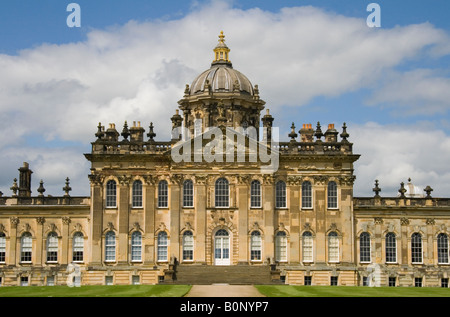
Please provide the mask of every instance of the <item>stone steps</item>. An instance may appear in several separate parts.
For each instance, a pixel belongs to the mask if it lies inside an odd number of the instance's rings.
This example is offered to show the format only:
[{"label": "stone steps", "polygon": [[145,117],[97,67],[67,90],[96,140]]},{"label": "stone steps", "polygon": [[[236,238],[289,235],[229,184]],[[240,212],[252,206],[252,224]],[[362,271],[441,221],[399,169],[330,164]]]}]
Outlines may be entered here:
[{"label": "stone steps", "polygon": [[169,282],[176,284],[200,285],[221,284],[242,284],[246,285],[257,284],[281,284],[278,274],[272,274],[277,272],[271,271],[269,266],[256,266],[246,265],[224,266],[192,265],[177,265],[174,270],[173,281]]}]

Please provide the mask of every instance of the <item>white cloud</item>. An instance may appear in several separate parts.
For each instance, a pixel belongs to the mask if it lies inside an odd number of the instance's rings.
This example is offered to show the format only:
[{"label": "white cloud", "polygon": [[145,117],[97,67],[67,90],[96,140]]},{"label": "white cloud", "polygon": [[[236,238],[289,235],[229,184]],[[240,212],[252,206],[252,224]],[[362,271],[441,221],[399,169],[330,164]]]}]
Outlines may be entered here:
[{"label": "white cloud", "polygon": [[434,189],[432,196],[437,197],[450,197],[450,172],[448,162],[450,155],[450,137],[440,130],[433,128],[428,124],[408,125],[382,125],[375,123],[368,123],[363,125],[351,125],[351,134],[350,141],[354,143],[354,153],[362,154],[360,158],[355,165],[355,173],[357,177],[355,184],[355,195],[372,196],[372,190],[375,179],[379,180],[382,191],[381,195],[389,197],[396,196],[401,182],[407,183],[409,177],[413,183],[423,189],[428,185]]},{"label": "white cloud", "polygon": [[[277,13],[266,12],[259,9],[239,10],[222,1],[214,1],[209,4],[193,5],[195,10],[178,19],[143,22],[132,21],[103,30],[90,30],[84,42],[59,45],[46,44],[20,52],[17,56],[0,55],[0,117],[2,121],[0,132],[4,137],[0,139],[0,149],[7,153],[9,162],[0,166],[0,174],[11,176],[6,166],[16,169],[25,161],[36,161],[31,167],[38,177],[38,169],[44,169],[48,176],[40,174],[49,185],[66,170],[80,171],[85,178],[88,172],[78,145],[93,142],[98,121],[105,125],[113,121],[120,132],[124,121],[139,121],[146,129],[152,120],[155,125],[158,140],[169,140],[170,118],[183,94],[185,84],[191,82],[197,74],[209,67],[219,31],[224,30],[234,67],[247,75],[253,84],[259,84],[261,96],[274,116],[284,116],[276,111],[281,105],[304,106],[316,96],[337,96],[363,88],[382,87],[374,96],[381,102],[400,101],[407,105],[413,98],[423,103],[434,99],[440,108],[448,95],[448,78],[431,73],[412,71],[410,81],[404,81],[408,74],[400,74],[391,80],[398,85],[400,91],[407,91],[409,82],[415,88],[411,98],[404,99],[389,86],[383,86],[385,74],[411,59],[427,56],[436,58],[449,53],[448,36],[428,23],[390,29],[371,29],[366,26],[364,17],[357,19],[330,13],[311,7],[286,8]],[[41,140],[75,142],[52,150],[53,156],[47,155],[48,150]],[[31,152],[24,147],[30,137],[36,141]],[[420,82],[431,84],[435,89],[421,90]],[[396,150],[392,147],[385,149],[379,146],[377,151]],[[41,160],[37,160],[38,152],[43,155]],[[362,168],[361,173],[371,174]],[[50,163],[43,166],[44,159]],[[396,151],[402,159],[402,152]]]}]

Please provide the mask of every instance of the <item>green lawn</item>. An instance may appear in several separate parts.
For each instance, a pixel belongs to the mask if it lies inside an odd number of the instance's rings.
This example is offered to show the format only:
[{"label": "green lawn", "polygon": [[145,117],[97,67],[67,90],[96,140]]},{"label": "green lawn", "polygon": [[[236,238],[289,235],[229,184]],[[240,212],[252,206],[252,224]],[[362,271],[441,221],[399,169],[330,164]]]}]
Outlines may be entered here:
[{"label": "green lawn", "polygon": [[78,287],[56,286],[43,286],[45,287],[35,286],[23,287],[17,286],[0,288],[0,297],[182,297],[190,290],[191,286],[187,285],[116,285],[114,286],[84,286]]},{"label": "green lawn", "polygon": [[264,295],[270,297],[450,297],[450,288],[428,287],[417,288],[415,287],[370,287],[334,286],[302,286],[280,285],[273,286],[271,285],[258,285],[254,286]]}]

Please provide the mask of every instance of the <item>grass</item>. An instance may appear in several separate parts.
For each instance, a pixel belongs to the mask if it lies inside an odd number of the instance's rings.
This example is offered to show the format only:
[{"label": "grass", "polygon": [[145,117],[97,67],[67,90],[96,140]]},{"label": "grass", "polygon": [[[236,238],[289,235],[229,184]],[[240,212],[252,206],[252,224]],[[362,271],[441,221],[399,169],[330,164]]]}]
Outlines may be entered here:
[{"label": "grass", "polygon": [[259,292],[268,297],[450,297],[450,288],[428,287],[370,287],[334,286],[303,286],[281,285],[255,285]]},{"label": "grass", "polygon": [[117,285],[113,286],[84,286],[78,287],[56,286],[39,286],[19,287],[21,286],[3,287],[0,288],[0,297],[182,297],[190,290],[191,286],[187,285]]},{"label": "grass", "polygon": [[[191,288],[191,285],[117,285],[113,286],[86,286],[76,287],[58,286],[0,287],[0,298],[7,297],[182,297],[188,293]],[[281,285],[254,285],[263,295],[270,297],[450,297],[450,288],[441,288],[437,287],[429,288],[424,287],[420,288],[412,287],[363,287],[341,286],[303,286]]]}]

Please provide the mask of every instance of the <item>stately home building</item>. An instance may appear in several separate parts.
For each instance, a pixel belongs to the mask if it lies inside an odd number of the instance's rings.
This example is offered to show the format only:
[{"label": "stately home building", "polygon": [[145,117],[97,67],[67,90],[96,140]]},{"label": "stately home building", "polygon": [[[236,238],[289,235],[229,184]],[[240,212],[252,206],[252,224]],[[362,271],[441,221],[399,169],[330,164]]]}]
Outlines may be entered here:
[{"label": "stately home building", "polygon": [[120,133],[112,123],[106,128],[99,124],[91,152],[84,155],[91,164],[89,197],[72,197],[69,178],[63,188],[64,196],[46,196],[42,180],[35,196],[31,195],[31,168],[26,162],[19,169],[19,180],[14,180],[10,195],[0,196],[0,285],[63,285],[74,282],[83,285],[106,284],[207,283],[218,282],[249,283],[283,283],[301,285],[448,286],[449,274],[450,199],[431,197],[432,188],[418,189],[409,182],[401,185],[397,197],[383,197],[377,180],[374,187],[374,197],[353,197],[354,165],[360,156],[353,152],[345,122],[338,132],[333,124],[326,125],[304,123],[298,132],[293,122],[287,141],[280,142],[274,119],[261,98],[258,87],[231,65],[228,48],[221,33],[211,66],[188,84],[171,120],[172,132],[170,141],[157,141],[152,123],[146,131],[140,123],[124,124]]}]

